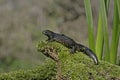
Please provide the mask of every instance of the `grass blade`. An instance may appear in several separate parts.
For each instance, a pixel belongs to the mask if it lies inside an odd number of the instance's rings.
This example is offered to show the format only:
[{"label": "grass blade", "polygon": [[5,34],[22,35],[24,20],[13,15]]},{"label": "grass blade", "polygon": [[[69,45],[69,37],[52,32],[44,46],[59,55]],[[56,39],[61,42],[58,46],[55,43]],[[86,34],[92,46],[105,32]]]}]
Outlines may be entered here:
[{"label": "grass blade", "polygon": [[97,36],[96,41],[96,46],[95,47],[96,53],[98,57],[98,59],[102,60],[102,56],[103,46],[103,33],[102,20],[101,15],[99,10],[98,24]]},{"label": "grass blade", "polygon": [[113,30],[112,40],[111,44],[110,55],[110,62],[114,64],[116,64],[117,58],[117,52],[119,39],[119,28],[118,30],[119,26],[119,22],[118,9],[116,4],[117,4],[116,0],[114,2],[114,17]]},{"label": "grass blade", "polygon": [[110,0],[105,0],[105,3],[106,13],[108,16],[108,12]]},{"label": "grass blade", "polygon": [[[119,26],[118,26],[119,27],[118,30],[119,30],[119,34],[118,34],[118,43],[119,43],[119,36],[120,36],[120,0],[117,0],[117,9],[118,9],[118,15],[119,15]],[[119,63],[120,63],[120,56],[118,57]],[[120,65],[120,64],[119,64]]]},{"label": "grass blade", "polygon": [[100,0],[100,11],[101,9],[100,13],[101,11],[102,21],[103,32],[104,40],[104,44],[105,50],[104,48],[105,54],[104,52],[105,58],[106,59],[104,60],[109,61],[110,57],[109,51],[109,47],[108,34],[108,29],[107,18],[105,6],[105,1],[104,0]]},{"label": "grass blade", "polygon": [[93,22],[92,13],[90,0],[84,0],[85,8],[87,18],[88,28],[88,32],[89,36],[88,34],[89,38],[89,46],[95,53],[95,46],[94,35]]},{"label": "grass blade", "polygon": [[117,7],[119,15],[119,20],[120,18],[120,0],[117,0]]},{"label": "grass blade", "polygon": [[[119,17],[118,13],[119,15],[118,9],[118,5],[120,5],[116,3],[119,3],[115,0],[114,3],[114,19],[113,32],[112,41],[111,45],[111,49],[110,53],[111,51],[110,55],[110,59],[111,63],[116,64],[117,55],[117,51],[119,39],[119,21],[120,21]],[[116,6],[116,4],[117,4],[117,5]]]}]

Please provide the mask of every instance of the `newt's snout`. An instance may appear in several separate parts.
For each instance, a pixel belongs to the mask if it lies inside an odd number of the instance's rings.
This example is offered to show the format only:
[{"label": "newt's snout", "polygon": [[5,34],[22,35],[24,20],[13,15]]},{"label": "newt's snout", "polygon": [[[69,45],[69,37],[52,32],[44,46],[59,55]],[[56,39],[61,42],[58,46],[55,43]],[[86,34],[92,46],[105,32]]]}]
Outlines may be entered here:
[{"label": "newt's snout", "polygon": [[42,30],[42,34],[45,34],[46,36],[47,33],[45,29],[43,32]]}]

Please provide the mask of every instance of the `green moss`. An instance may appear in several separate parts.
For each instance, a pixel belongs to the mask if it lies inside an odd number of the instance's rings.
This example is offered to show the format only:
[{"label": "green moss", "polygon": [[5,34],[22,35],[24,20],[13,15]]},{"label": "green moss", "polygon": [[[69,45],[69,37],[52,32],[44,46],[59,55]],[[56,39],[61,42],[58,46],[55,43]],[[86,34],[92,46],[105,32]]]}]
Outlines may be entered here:
[{"label": "green moss", "polygon": [[[63,76],[64,77],[71,80],[86,80],[90,79],[99,80],[105,80],[116,79],[120,79],[120,67],[103,61],[102,62],[101,60],[99,65],[94,65],[93,61],[87,56],[82,53],[78,52],[75,54],[71,54],[69,53],[69,49],[66,48],[60,44],[53,42],[54,43],[40,42],[39,43],[37,47],[38,51],[44,49],[46,47],[52,47],[56,49],[59,54],[59,57],[61,61],[62,74]],[[8,73],[4,73],[0,75],[0,80],[54,80],[56,75],[56,65],[54,61],[48,58],[48,60],[43,65],[36,68],[35,69],[26,71],[22,70],[17,71]]]},{"label": "green moss", "polygon": [[43,80],[49,79],[47,80],[55,78],[56,71],[55,64],[53,61],[49,61],[51,62],[47,61],[47,63],[46,63],[39,67],[34,68],[36,69],[24,71],[24,70],[15,71],[7,73],[4,73],[0,74],[0,80],[40,80],[38,79]]}]

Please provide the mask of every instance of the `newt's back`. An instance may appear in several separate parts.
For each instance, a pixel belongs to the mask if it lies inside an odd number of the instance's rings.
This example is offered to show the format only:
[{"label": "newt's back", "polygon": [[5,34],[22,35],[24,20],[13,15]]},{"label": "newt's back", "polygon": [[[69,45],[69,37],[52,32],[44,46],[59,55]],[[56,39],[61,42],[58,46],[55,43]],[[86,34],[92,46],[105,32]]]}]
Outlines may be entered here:
[{"label": "newt's back", "polygon": [[63,34],[56,34],[54,35],[54,39],[57,43],[58,42],[62,44],[64,44],[64,46],[71,48],[72,48],[72,46],[76,45],[75,41],[67,36],[66,36]]}]

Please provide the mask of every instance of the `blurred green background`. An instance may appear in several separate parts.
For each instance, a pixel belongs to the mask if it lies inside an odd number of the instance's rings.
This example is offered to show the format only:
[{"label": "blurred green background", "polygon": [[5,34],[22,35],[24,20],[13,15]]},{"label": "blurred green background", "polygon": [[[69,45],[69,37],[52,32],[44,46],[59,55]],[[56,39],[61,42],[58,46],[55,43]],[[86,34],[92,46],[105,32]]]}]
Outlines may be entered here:
[{"label": "blurred green background", "polygon": [[[40,53],[37,52],[36,46],[38,42],[38,41],[42,41],[45,40],[45,36],[40,32],[46,29],[49,29],[53,31],[65,34],[69,36],[78,42],[88,46],[88,34],[86,18],[84,6],[84,0],[0,0],[0,72],[6,72],[21,69],[29,69],[37,66],[42,64],[45,60],[45,56]],[[93,16],[94,25],[95,27],[94,32],[97,33],[96,28],[97,30],[98,12],[99,0],[91,0]],[[108,20],[110,39],[111,41],[111,35],[113,20],[113,1],[111,0],[110,4],[110,8],[108,16]],[[120,53],[120,42],[119,40],[118,52]]]}]

